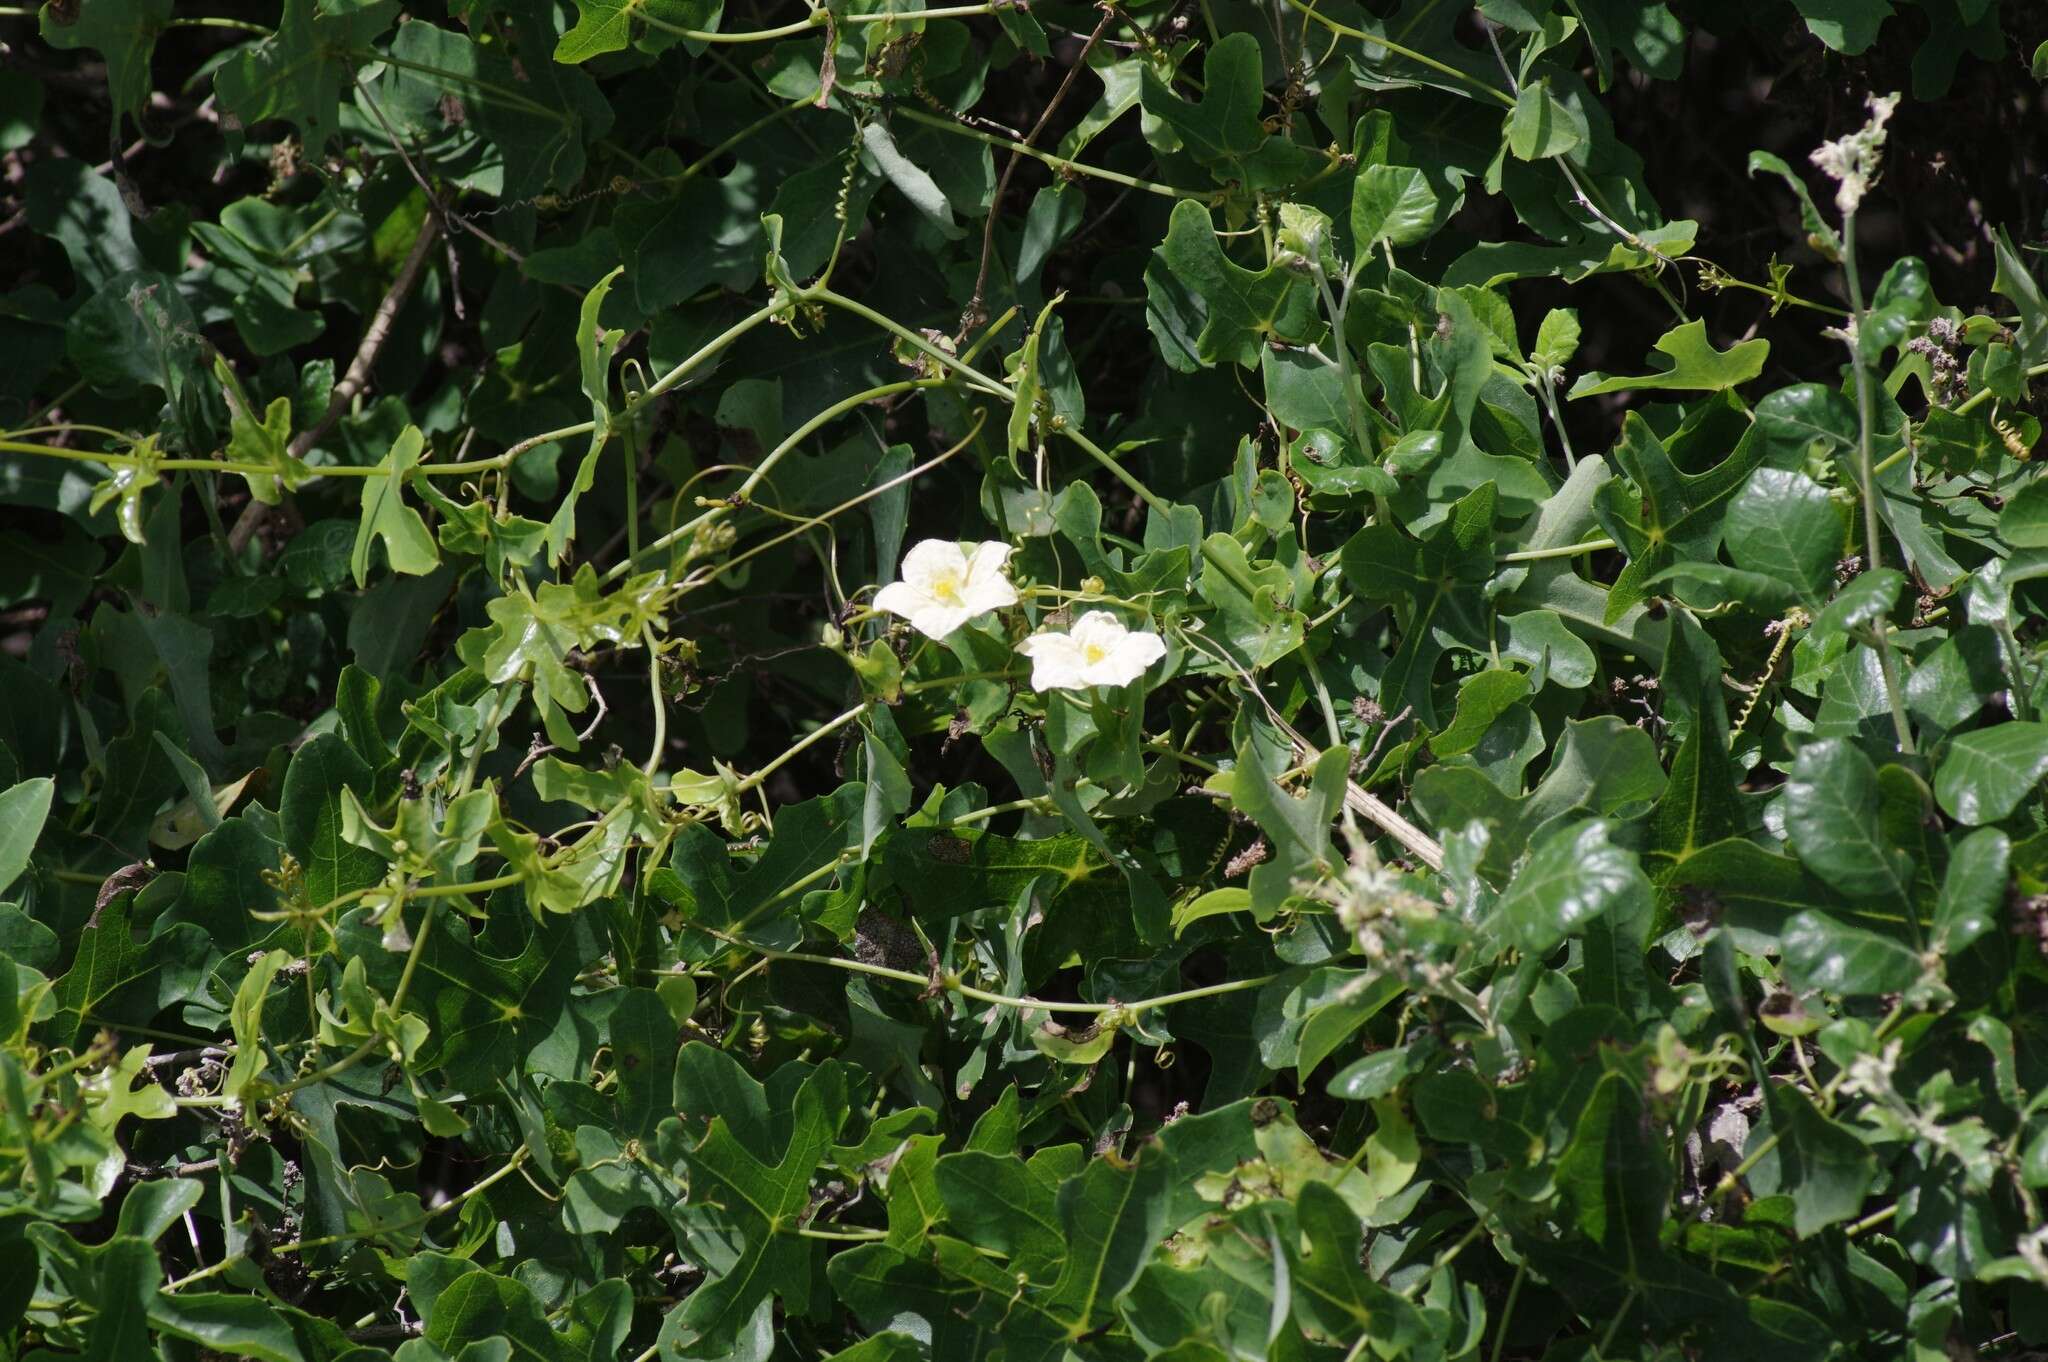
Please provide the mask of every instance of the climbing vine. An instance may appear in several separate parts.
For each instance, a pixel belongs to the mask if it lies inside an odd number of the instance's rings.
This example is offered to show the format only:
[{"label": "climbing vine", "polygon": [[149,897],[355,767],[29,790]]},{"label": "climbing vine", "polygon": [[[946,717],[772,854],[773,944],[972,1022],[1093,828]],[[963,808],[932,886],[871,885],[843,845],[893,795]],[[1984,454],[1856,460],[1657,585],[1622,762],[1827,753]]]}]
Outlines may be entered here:
[{"label": "climbing vine", "polygon": [[59,0],[0,11],[0,1356],[762,1360],[2024,1357],[2048,1343],[2047,866],[2040,379],[2048,378],[2042,16],[2002,0],[1328,0],[626,0],[283,0],[211,16],[160,0]]}]

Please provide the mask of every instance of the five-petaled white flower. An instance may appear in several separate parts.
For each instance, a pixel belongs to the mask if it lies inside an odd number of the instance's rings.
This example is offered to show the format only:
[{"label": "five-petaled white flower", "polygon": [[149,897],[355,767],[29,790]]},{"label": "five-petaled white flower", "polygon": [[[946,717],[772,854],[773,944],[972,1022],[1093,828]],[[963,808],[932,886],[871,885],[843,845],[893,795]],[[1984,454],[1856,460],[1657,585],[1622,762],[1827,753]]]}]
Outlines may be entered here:
[{"label": "five-petaled white flower", "polygon": [[971,619],[1018,602],[1018,594],[1005,573],[1012,546],[997,541],[980,542],[967,554],[954,542],[928,538],[912,547],[903,559],[900,580],[882,588],[875,597],[876,609],[906,617],[914,628],[933,639],[942,639]]},{"label": "five-petaled white flower", "polygon": [[1104,611],[1091,611],[1081,616],[1067,633],[1040,632],[1019,643],[1017,651],[1033,660],[1031,684],[1034,690],[1081,689],[1102,685],[1121,686],[1134,680],[1167,652],[1164,642],[1156,633],[1129,630],[1116,616]]}]

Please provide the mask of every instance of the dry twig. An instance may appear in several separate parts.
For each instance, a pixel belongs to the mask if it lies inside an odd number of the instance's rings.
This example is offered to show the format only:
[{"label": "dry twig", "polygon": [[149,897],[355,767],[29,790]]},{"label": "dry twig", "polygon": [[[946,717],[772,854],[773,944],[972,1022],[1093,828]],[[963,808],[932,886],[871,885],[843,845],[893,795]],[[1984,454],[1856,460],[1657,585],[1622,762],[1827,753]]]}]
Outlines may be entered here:
[{"label": "dry twig", "polygon": [[[980,264],[974,289],[961,320],[960,341],[987,320],[985,291],[992,258],[995,226],[1012,177],[1022,154],[1019,149],[1012,148],[997,186],[985,223]],[[1088,57],[1116,17],[1115,6],[1104,4],[1101,19],[1068,70],[1062,82],[1033,125],[1021,140],[1024,146],[1032,146],[1070,90],[1078,73],[1085,67]]]},{"label": "dry twig", "polygon": [[[312,426],[295,436],[288,450],[293,458],[303,458],[335,425],[345,410],[368,385],[370,373],[402,307],[416,285],[440,228],[435,216],[429,215],[422,223],[420,231],[394,279],[366,327],[363,338],[343,377],[335,385],[324,413]],[[268,518],[272,506],[252,499],[229,532],[230,552],[239,554]]]}]

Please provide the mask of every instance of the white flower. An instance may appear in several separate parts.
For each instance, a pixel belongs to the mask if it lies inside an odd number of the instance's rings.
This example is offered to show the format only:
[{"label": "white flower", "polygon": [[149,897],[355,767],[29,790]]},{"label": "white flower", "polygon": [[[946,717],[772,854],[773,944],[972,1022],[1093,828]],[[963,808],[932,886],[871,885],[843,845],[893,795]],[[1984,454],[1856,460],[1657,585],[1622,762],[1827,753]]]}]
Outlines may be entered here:
[{"label": "white flower", "polygon": [[1839,139],[1824,143],[1811,154],[1811,162],[1838,183],[1836,198],[1838,210],[1846,217],[1856,212],[1862,200],[1879,176],[1887,123],[1901,98],[1896,93],[1889,96],[1868,96],[1871,117],[1862,128]]},{"label": "white flower", "polygon": [[882,588],[874,600],[877,609],[906,617],[916,630],[934,639],[942,639],[971,619],[1017,602],[1018,595],[1006,575],[1006,565],[1013,548],[1005,543],[990,541],[977,544],[970,555],[953,542],[928,538],[912,547],[902,560],[901,580]]},{"label": "white flower", "polygon": [[1034,690],[1081,689],[1102,685],[1121,686],[1134,680],[1166,653],[1165,642],[1155,633],[1129,630],[1117,617],[1105,611],[1090,611],[1075,622],[1069,633],[1041,632],[1023,641],[1016,650],[1033,660],[1031,683]]}]

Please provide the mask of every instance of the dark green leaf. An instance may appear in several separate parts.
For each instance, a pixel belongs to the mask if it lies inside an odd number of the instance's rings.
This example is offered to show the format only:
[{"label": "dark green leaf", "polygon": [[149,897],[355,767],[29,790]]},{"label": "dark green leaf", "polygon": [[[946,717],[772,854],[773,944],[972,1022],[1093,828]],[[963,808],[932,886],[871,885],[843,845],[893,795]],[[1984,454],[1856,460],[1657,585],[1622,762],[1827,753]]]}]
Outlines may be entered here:
[{"label": "dark green leaf", "polygon": [[46,778],[35,778],[12,786],[0,794],[0,893],[13,883],[27,866],[49,811],[54,791],[53,782]]},{"label": "dark green leaf", "polygon": [[123,116],[140,117],[151,96],[151,57],[158,35],[173,12],[172,0],[98,0],[93,4],[68,5],[46,2],[40,11],[40,35],[55,49],[89,47],[98,51],[105,62],[107,86],[117,124],[115,137],[126,137],[117,125]]},{"label": "dark green leaf", "polygon": [[1648,904],[1649,886],[1633,852],[1611,844],[1611,825],[1598,820],[1559,828],[1539,842],[1502,897],[1499,911],[1517,943],[1538,955],[1549,951],[1565,938],[1579,933],[1594,919],[1609,913],[1631,913]]},{"label": "dark green leaf", "polygon": [[287,771],[278,815],[287,847],[305,869],[307,895],[318,905],[376,883],[383,875],[385,862],[373,852],[347,842],[343,835],[343,790],[352,788],[360,800],[372,797],[372,772],[338,735],[326,734],[315,737],[295,755]]},{"label": "dark green leaf", "polygon": [[[1199,304],[1200,330],[1194,353],[1203,365],[1233,361],[1248,369],[1257,367],[1261,349],[1268,340],[1306,340],[1314,324],[1313,288],[1295,272],[1277,264],[1258,271],[1244,268],[1225,257],[1204,207],[1185,200],[1175,206],[1160,254],[1178,288],[1190,291]],[[1157,305],[1159,291],[1152,291]]]},{"label": "dark green leaf", "polygon": [[1853,56],[1864,52],[1875,39],[1882,24],[1893,13],[1890,0],[1795,0],[1795,4],[1810,33],[1835,51]]},{"label": "dark green leaf", "polygon": [[1902,908],[1910,895],[1912,860],[1907,851],[1889,844],[1879,823],[1876,770],[1861,751],[1843,739],[1831,739],[1802,747],[1785,787],[1786,829],[1792,848],[1809,870],[1847,895],[1878,898]]},{"label": "dark green leaf", "polygon": [[1919,978],[1921,964],[1913,952],[1889,937],[1848,925],[1820,912],[1797,913],[1786,925],[1781,939],[1787,977],[1794,987],[1850,996],[1865,996],[1902,991]]},{"label": "dark green leaf", "polygon": [[1767,574],[1791,587],[1809,601],[1817,600],[1833,580],[1835,563],[1842,555],[1841,517],[1827,491],[1801,473],[1763,467],[1752,473],[1744,488],[1730,500],[1723,531],[1732,557],[1744,569]]},{"label": "dark green leaf", "polygon": [[1548,79],[1525,83],[1517,96],[1507,122],[1507,145],[1513,155],[1525,162],[1565,155],[1582,145],[1590,134],[1584,115],[1552,92]]},{"label": "dark green leaf", "polygon": [[1148,64],[1142,71],[1142,101],[1146,111],[1171,128],[1187,151],[1206,163],[1243,161],[1268,139],[1259,117],[1264,99],[1260,45],[1250,34],[1236,32],[1209,47],[1203,71],[1203,98],[1198,102],[1187,100],[1172,92]]},{"label": "dark green leaf", "polygon": [[1935,790],[1943,810],[1967,826],[1993,822],[2010,815],[2048,773],[2048,723],[2008,722],[1960,735],[1953,739],[1936,772]]}]

